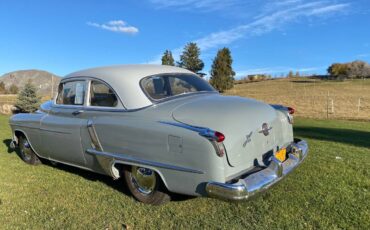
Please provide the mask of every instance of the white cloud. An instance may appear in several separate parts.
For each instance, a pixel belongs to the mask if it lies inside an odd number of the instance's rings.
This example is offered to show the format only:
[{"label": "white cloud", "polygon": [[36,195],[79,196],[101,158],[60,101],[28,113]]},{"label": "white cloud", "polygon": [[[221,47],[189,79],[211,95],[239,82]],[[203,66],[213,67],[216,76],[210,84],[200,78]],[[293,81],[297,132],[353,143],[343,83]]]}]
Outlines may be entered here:
[{"label": "white cloud", "polygon": [[175,8],[179,10],[193,10],[212,11],[226,9],[224,8],[240,5],[244,2],[241,0],[150,0],[150,2],[160,9],[163,8]]},{"label": "white cloud", "polygon": [[[271,1],[261,7],[262,13],[258,14],[251,22],[237,26],[233,28],[212,33],[198,39],[192,41],[196,42],[201,50],[204,51],[228,45],[238,40],[261,35],[277,29],[289,23],[295,22],[301,19],[306,18],[318,17],[323,15],[327,16],[337,12],[341,12],[349,8],[350,4],[346,3],[341,4],[337,4],[330,1],[321,0],[305,3],[301,0],[297,0]],[[150,0],[163,5],[163,7],[187,6],[194,4],[195,0],[185,0],[181,1],[173,0]],[[200,0],[199,2],[204,6],[213,3],[215,4],[221,2],[221,0]],[[182,49],[182,47],[173,49],[173,55],[175,59],[178,59]],[[157,57],[148,63],[160,63],[160,55],[157,55]],[[258,12],[258,8],[254,11]]]},{"label": "white cloud", "polygon": [[121,20],[113,20],[106,23],[101,24],[93,22],[87,22],[87,25],[109,31],[120,33],[135,34],[139,32],[139,29],[135,27],[127,25],[127,24],[125,21]]}]

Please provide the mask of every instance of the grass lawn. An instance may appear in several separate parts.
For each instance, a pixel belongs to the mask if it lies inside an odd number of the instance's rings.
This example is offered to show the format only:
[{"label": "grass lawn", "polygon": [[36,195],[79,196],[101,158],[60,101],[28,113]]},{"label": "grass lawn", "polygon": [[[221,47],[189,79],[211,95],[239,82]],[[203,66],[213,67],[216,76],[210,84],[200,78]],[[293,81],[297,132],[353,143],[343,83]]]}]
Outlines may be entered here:
[{"label": "grass lawn", "polygon": [[310,145],[310,154],[303,164],[284,180],[265,193],[245,202],[239,203],[230,203],[208,198],[188,198],[177,196],[174,201],[160,207],[145,205],[137,202],[129,196],[120,181],[113,181],[109,178],[62,165],[54,166],[48,164],[35,167],[27,165],[20,160],[16,153],[8,150],[11,135],[7,116],[0,116],[0,228],[39,229],[51,228],[56,229],[122,229],[122,226],[127,226],[131,229],[154,228],[180,228],[185,229],[202,228],[245,229],[317,229],[370,229],[370,122],[302,119],[296,119],[295,129],[296,135],[307,140]]}]

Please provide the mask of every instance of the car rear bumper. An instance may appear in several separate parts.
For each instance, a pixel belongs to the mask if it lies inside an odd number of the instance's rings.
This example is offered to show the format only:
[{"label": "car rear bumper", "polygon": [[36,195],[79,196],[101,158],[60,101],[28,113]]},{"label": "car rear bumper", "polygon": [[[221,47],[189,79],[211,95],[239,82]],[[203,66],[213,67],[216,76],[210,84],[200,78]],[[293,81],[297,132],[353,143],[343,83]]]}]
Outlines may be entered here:
[{"label": "car rear bumper", "polygon": [[213,182],[207,183],[206,188],[208,196],[221,199],[230,200],[244,200],[258,193],[267,189],[271,186],[279,181],[283,178],[299,165],[300,165],[307,155],[308,151],[308,145],[306,141],[302,140],[299,140],[291,145],[292,152],[288,153],[287,159],[283,162],[281,162],[273,156],[270,165],[266,168],[262,170],[255,173],[251,174],[246,177],[241,179],[237,182],[232,184]]}]

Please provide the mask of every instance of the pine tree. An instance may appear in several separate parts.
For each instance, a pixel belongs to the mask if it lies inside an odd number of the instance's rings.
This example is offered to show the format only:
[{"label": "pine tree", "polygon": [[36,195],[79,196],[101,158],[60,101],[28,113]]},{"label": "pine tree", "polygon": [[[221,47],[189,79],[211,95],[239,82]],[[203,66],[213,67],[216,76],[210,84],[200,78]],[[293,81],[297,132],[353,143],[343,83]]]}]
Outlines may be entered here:
[{"label": "pine tree", "polygon": [[180,57],[180,62],[178,62],[179,67],[181,67],[189,70],[195,73],[197,73],[203,69],[204,68],[204,64],[202,60],[199,58],[200,54],[200,50],[197,45],[196,43],[188,43],[185,47]]},{"label": "pine tree", "polygon": [[295,77],[300,77],[300,74],[298,70],[295,75]]},{"label": "pine tree", "polygon": [[17,101],[15,105],[20,111],[20,112],[24,112],[28,113],[35,112],[38,108],[39,107],[41,98],[37,95],[36,89],[29,81],[24,87],[20,93],[18,95]]},{"label": "pine tree", "polygon": [[289,71],[288,75],[286,76],[289,78],[295,77],[294,76],[293,71]]},{"label": "pine tree", "polygon": [[163,55],[161,61],[162,59],[162,65],[166,65],[173,66],[175,65],[174,59],[172,55],[172,52],[168,50],[166,50]]},{"label": "pine tree", "polygon": [[233,60],[232,59],[230,50],[228,48],[224,48],[220,50],[219,50],[216,57],[213,61],[212,68],[210,73],[211,75],[210,82],[212,86],[221,92],[222,92],[233,87],[234,83],[234,79],[235,73],[232,68],[232,64]]}]

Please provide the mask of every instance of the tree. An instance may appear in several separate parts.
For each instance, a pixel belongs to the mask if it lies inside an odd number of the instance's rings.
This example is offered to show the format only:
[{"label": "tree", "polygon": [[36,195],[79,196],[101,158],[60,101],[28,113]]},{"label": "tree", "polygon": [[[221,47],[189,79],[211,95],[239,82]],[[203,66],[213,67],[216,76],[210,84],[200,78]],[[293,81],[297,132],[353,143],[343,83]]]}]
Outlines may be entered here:
[{"label": "tree", "polygon": [[230,50],[228,48],[224,48],[220,50],[219,50],[216,57],[213,61],[212,68],[210,72],[211,76],[210,80],[210,84],[215,88],[221,92],[222,92],[233,87],[234,83],[234,79],[235,73],[232,68],[232,64],[233,60],[232,59]]},{"label": "tree", "polygon": [[0,82],[0,94],[6,94],[6,90],[4,82]]},{"label": "tree", "polygon": [[289,78],[295,77],[294,76],[293,71],[289,71],[288,75],[286,76]]},{"label": "tree", "polygon": [[28,113],[35,112],[38,108],[40,104],[41,100],[41,99],[37,94],[36,89],[29,81],[24,87],[20,93],[18,95],[17,101],[15,105],[20,111],[20,112],[24,112]]},{"label": "tree", "polygon": [[12,84],[9,88],[8,92],[11,94],[17,94],[18,92],[18,87],[14,84]]},{"label": "tree", "polygon": [[299,71],[296,71],[295,76],[296,77],[300,77],[300,75]]},{"label": "tree", "polygon": [[189,70],[195,73],[199,72],[200,71],[204,68],[204,62],[199,58],[200,54],[200,50],[197,45],[196,43],[188,43],[184,48],[183,52],[180,57],[180,62],[178,62],[179,67],[181,67]]},{"label": "tree", "polygon": [[174,59],[172,55],[172,52],[168,50],[166,50],[163,55],[161,61],[162,59],[162,65],[166,65],[173,66],[175,65]]}]

